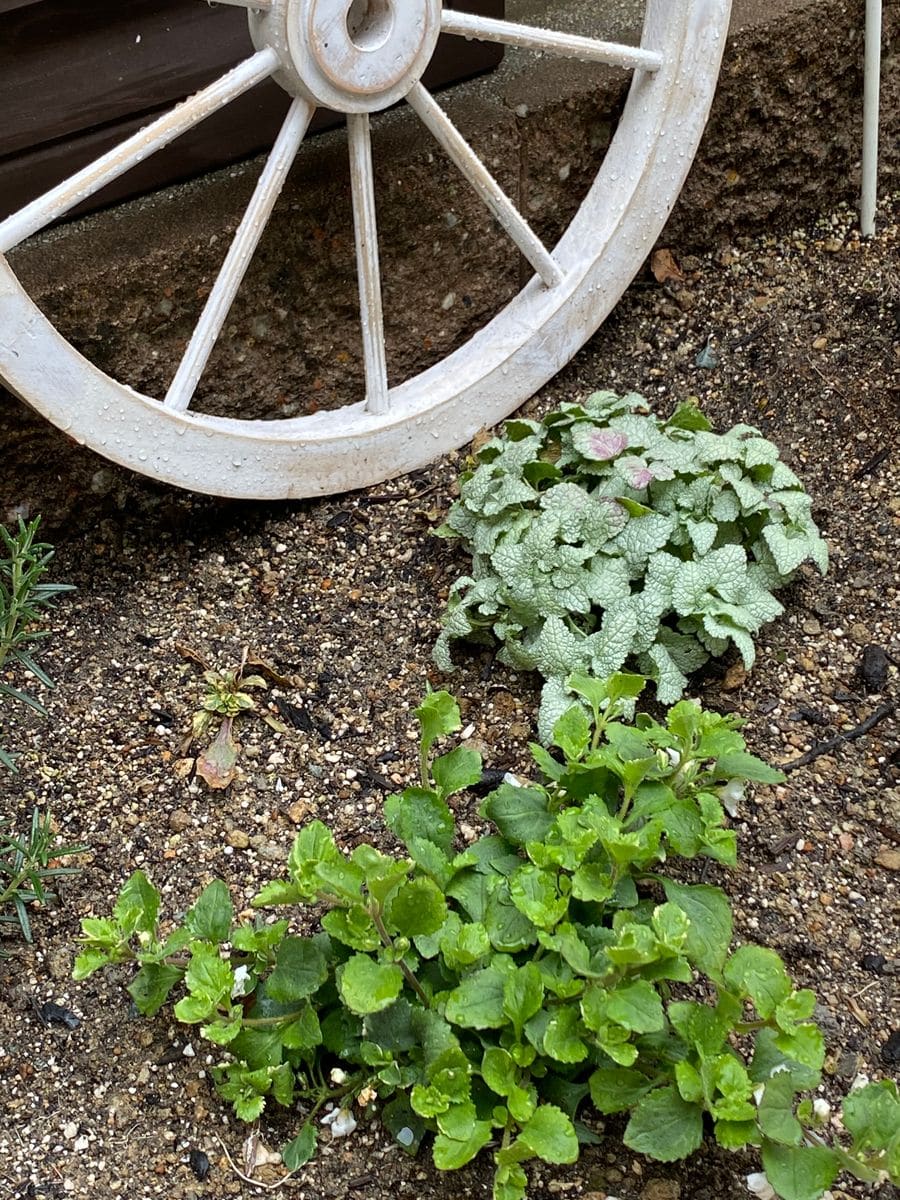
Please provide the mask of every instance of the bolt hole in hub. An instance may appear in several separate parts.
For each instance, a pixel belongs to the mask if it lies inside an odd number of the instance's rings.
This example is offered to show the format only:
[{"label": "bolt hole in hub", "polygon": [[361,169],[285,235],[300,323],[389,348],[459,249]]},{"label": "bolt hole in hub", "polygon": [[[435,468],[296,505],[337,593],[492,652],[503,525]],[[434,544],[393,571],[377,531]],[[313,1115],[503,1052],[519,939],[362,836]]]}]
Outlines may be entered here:
[{"label": "bolt hole in hub", "polygon": [[353,0],[347,12],[346,23],[348,36],[355,47],[364,51],[377,50],[387,42],[393,30],[394,22],[393,3],[389,0]]}]

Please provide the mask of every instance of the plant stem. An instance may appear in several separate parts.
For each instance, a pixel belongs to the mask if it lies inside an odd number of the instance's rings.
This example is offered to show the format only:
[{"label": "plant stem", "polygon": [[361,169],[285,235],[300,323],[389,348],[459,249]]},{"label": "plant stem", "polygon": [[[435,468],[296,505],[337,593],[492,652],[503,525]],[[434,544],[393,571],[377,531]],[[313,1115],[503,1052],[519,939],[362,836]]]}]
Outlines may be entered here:
[{"label": "plant stem", "polygon": [[[407,982],[417,995],[425,1008],[430,1008],[430,1000],[408,965],[401,958],[398,964]],[[389,949],[393,949],[393,942],[383,922],[380,911],[376,905],[372,905],[368,911],[384,946]]]},{"label": "plant stem", "polygon": [[[17,594],[15,584],[15,576],[11,576],[10,607],[0,641],[0,668],[1,670],[12,646],[19,617],[19,609],[17,603]],[[13,560],[13,567],[16,561]]]},{"label": "plant stem", "polygon": [[277,1016],[262,1018],[252,1018],[242,1017],[241,1022],[244,1027],[253,1028],[260,1028],[273,1027],[283,1023],[287,1023],[301,1016],[304,1010],[303,1009],[281,1014]]},{"label": "plant stem", "polygon": [[735,1032],[741,1035],[754,1032],[764,1028],[771,1028],[775,1027],[771,1020],[758,1020],[754,1021],[739,1022],[734,1025]]}]

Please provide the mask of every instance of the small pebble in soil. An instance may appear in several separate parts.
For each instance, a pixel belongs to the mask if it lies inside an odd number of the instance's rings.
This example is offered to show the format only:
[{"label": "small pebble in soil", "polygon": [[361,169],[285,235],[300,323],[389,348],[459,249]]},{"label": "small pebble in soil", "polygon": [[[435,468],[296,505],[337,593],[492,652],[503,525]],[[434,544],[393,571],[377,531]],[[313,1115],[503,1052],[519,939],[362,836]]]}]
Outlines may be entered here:
[{"label": "small pebble in soil", "polygon": [[885,955],[874,953],[869,953],[864,955],[860,961],[861,968],[867,971],[877,974],[883,973],[886,960]]},{"label": "small pebble in soil", "polygon": [[859,676],[868,693],[879,693],[883,690],[887,680],[888,666],[888,658],[883,648],[876,644],[869,644],[864,647],[859,667]]},{"label": "small pebble in soil", "polygon": [[880,1057],[882,1062],[887,1065],[895,1066],[900,1064],[900,1028],[893,1031],[880,1049]]},{"label": "small pebble in soil", "polygon": [[675,1180],[662,1178],[655,1178],[648,1181],[640,1193],[641,1200],[680,1200],[681,1194],[681,1186]]},{"label": "small pebble in soil", "polygon": [[81,1024],[81,1019],[71,1011],[53,1002],[46,1002],[38,1008],[41,1019],[46,1024],[53,1023],[63,1025],[70,1030],[77,1029]]},{"label": "small pebble in soil", "polygon": [[209,1174],[211,1165],[208,1156],[202,1151],[193,1147],[189,1153],[188,1161],[191,1169],[198,1180],[204,1181]]}]

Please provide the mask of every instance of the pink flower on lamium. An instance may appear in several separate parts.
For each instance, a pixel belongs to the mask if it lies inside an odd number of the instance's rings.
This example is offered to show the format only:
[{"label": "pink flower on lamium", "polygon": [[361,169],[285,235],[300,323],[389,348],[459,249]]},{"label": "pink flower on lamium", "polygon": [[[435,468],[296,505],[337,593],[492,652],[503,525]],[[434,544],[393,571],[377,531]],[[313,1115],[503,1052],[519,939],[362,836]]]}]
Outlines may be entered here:
[{"label": "pink flower on lamium", "polygon": [[598,461],[611,459],[623,451],[628,445],[628,438],[623,434],[608,430],[596,430],[590,434],[588,440],[591,456]]},{"label": "pink flower on lamium", "polygon": [[631,474],[631,483],[637,490],[648,486],[655,477],[652,471],[649,467],[637,467]]}]

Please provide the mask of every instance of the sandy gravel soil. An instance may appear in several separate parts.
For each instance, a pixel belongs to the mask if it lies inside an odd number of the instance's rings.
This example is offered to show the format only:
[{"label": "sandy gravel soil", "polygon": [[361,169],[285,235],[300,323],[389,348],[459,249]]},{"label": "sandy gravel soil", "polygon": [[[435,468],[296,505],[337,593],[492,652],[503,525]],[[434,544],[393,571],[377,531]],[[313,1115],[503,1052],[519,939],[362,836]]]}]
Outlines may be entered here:
[{"label": "sandy gravel soil", "polygon": [[[4,712],[4,740],[21,754],[21,774],[0,776],[0,809],[23,815],[35,801],[51,807],[63,835],[93,847],[56,911],[35,914],[36,942],[0,965],[0,1193],[18,1197],[167,1197],[177,1200],[262,1195],[234,1171],[247,1132],[216,1098],[204,1073],[206,1048],[163,1015],[146,1022],[130,1011],[126,971],[69,981],[80,917],[108,913],[116,887],[139,865],[154,878],[171,913],[183,909],[211,877],[225,877],[240,907],[279,869],[298,823],[318,815],[347,846],[368,838],[388,845],[381,817],[383,796],[414,773],[410,715],[427,678],[444,685],[429,661],[442,599],[465,563],[457,549],[428,535],[450,502],[463,453],[418,474],[362,493],[289,505],[233,504],[178,494],[107,466],[7,401],[0,411],[0,519],[40,510],[59,552],[54,575],[79,587],[60,606],[43,664],[58,683],[45,722]],[[896,1074],[900,1057],[898,897],[900,737],[895,713],[900,645],[897,562],[900,549],[900,407],[900,196],[883,204],[877,239],[861,244],[845,211],[784,237],[732,243],[698,258],[673,253],[683,275],[661,284],[648,271],[633,287],[613,318],[571,366],[527,407],[537,412],[599,386],[639,389],[663,410],[694,393],[719,426],[749,420],[775,441],[808,485],[834,560],[827,580],[805,574],[787,593],[788,614],[764,632],[752,675],[726,661],[695,681],[704,703],[744,715],[751,749],[778,764],[808,756],[781,788],[759,789],[738,820],[741,866],[723,881],[735,903],[739,935],[777,948],[801,985],[817,989],[829,1048],[827,1092],[844,1088],[857,1073]],[[201,685],[187,646],[218,667],[235,666],[244,645],[294,681],[269,693],[292,729],[275,735],[260,720],[244,722],[242,774],[227,793],[211,794],[192,774],[185,742]],[[602,1143],[573,1167],[532,1170],[534,1199],[738,1200],[752,1162],[707,1149],[690,1164],[665,1167],[634,1158],[610,1120]],[[480,1164],[447,1178],[401,1155],[374,1125],[327,1149],[281,1193],[300,1198],[487,1197],[489,1173]],[[537,700],[535,679],[514,676],[480,653],[464,661],[452,682],[489,767],[523,768]],[[42,1021],[38,1011],[47,1000],[66,1006],[81,1020],[74,1030]],[[274,1146],[291,1134],[291,1117],[264,1120],[259,1133]],[[860,674],[866,646],[883,650],[882,673]],[[198,1150],[211,1161],[205,1181],[197,1177]],[[275,1167],[260,1172],[260,1183],[279,1178]],[[847,737],[874,715],[868,734]]]}]

